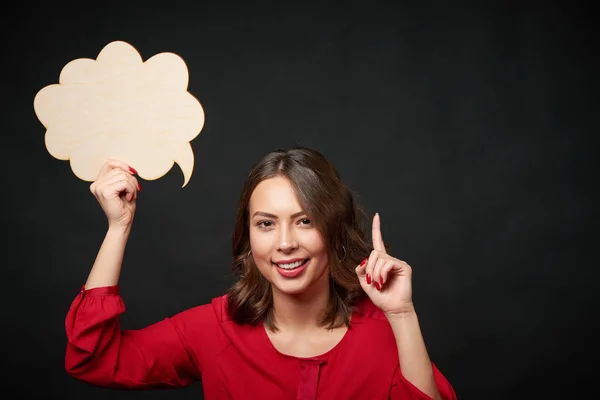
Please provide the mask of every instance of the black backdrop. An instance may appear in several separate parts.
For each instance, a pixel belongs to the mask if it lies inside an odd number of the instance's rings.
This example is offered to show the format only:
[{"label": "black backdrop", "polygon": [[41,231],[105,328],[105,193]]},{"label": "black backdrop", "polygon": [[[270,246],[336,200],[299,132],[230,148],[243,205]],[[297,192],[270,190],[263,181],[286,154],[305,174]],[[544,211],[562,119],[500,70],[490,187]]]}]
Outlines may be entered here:
[{"label": "black backdrop", "polygon": [[592,387],[592,310],[597,306],[592,224],[595,179],[592,164],[596,128],[597,50],[593,46],[591,9],[576,3],[487,2],[475,6],[453,2],[287,2],[144,2],[29,2],[4,13],[4,44],[2,161],[3,243],[3,379],[34,398],[113,399],[203,398],[200,385],[172,392],[113,392],[76,381],[64,373],[64,319],[68,306],[85,280],[105,232],[105,218],[88,190],[89,184],[75,178],[67,162],[53,159],[44,148],[44,129],[33,112],[33,97],[42,87],[57,82],[61,68],[74,58],[94,58],[109,41],[124,40],[136,47],[144,59],[166,50],[184,57],[190,72],[189,91],[200,100],[206,113],[206,126],[192,144],[197,159],[190,184],[182,189],[183,176],[176,165],[162,180],[144,182],[121,279],[122,293],[128,309],[122,320],[124,328],[138,328],[221,294],[229,286],[230,241],[239,190],[250,165],[269,150],[301,144],[317,148],[330,158],[370,213],[381,213],[384,239],[394,254],[414,267],[414,295],[430,355],[464,399],[576,398]]}]

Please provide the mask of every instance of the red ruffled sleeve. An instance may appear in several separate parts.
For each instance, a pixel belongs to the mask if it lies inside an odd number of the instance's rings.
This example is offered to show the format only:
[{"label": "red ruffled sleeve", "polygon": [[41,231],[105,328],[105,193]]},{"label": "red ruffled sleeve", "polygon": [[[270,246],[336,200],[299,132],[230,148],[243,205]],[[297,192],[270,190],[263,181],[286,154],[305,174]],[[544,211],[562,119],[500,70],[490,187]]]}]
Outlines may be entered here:
[{"label": "red ruffled sleeve", "polygon": [[67,346],[65,360],[66,371],[73,377],[91,384],[109,388],[132,389],[171,388],[187,386],[200,379],[200,372],[188,354],[186,346],[177,326],[172,319],[168,318],[140,330],[120,330],[119,315],[126,311],[117,285],[81,291],[72,302],[66,317]]},{"label": "red ruffled sleeve", "polygon": [[[433,399],[415,386],[402,375],[399,368],[395,371],[391,393],[391,400],[398,400],[400,399],[405,400],[409,399],[414,400],[431,400]],[[443,400],[457,400],[457,396],[453,388],[449,382],[432,362],[432,366],[437,388]]]}]

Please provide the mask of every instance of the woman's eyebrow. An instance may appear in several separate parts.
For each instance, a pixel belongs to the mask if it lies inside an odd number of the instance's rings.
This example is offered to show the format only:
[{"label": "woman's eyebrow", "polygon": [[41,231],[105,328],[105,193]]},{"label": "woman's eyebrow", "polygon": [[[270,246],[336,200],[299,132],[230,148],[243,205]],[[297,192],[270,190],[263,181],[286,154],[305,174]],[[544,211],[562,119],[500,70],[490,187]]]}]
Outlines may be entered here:
[{"label": "woman's eyebrow", "polygon": [[[259,211],[258,211],[253,214],[253,217],[257,216],[257,215],[265,217],[274,219],[278,219],[278,216],[275,215],[270,213]],[[289,217],[292,219],[296,218],[300,216],[305,215],[305,213],[304,211],[300,211],[298,212],[293,214]]]}]

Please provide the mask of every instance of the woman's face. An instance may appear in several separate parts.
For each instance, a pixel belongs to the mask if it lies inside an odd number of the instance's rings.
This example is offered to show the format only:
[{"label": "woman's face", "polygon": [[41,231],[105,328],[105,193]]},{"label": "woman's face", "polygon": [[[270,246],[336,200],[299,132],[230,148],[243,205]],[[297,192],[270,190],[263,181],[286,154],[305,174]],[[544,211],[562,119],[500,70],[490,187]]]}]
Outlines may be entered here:
[{"label": "woman's face", "polygon": [[312,288],[328,284],[329,275],[327,249],[319,232],[302,209],[296,197],[295,191],[288,180],[282,177],[273,177],[258,184],[251,196],[249,204],[249,228],[251,248],[255,263],[262,274],[272,285],[274,290],[286,294],[301,294]]}]

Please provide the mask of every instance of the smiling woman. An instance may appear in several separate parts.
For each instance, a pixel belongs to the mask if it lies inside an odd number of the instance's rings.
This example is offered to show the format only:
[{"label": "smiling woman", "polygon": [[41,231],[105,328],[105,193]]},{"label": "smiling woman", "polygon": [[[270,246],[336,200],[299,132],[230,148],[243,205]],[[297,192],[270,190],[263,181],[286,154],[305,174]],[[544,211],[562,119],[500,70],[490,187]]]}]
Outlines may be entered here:
[{"label": "smiling woman", "polygon": [[[373,250],[363,234],[365,216],[354,200],[351,191],[344,185],[335,169],[322,154],[309,149],[297,148],[286,151],[275,151],[265,157],[253,167],[243,188],[240,200],[233,243],[234,271],[238,272],[240,279],[229,292],[228,311],[239,324],[264,322],[269,329],[278,331],[273,314],[276,308],[283,315],[297,315],[297,310],[282,311],[283,304],[272,305],[282,299],[280,295],[291,294],[303,304],[324,302],[325,310],[318,318],[319,324],[331,328],[349,324],[352,309],[356,301],[365,295],[353,269]],[[282,268],[281,263],[292,263],[300,260],[308,261],[295,269]]]},{"label": "smiling woman", "polygon": [[228,293],[140,330],[121,330],[119,320],[124,308],[118,283],[124,251],[132,225],[139,188],[134,169],[118,160],[109,160],[90,187],[107,216],[109,228],[86,283],[74,300],[66,318],[67,337],[66,370],[75,378],[103,387],[137,389],[184,387],[201,380],[206,399],[248,399],[265,398],[288,399],[456,399],[454,389],[429,358],[412,301],[411,267],[387,253],[381,234],[379,215],[372,219],[372,244],[366,240],[363,230],[364,215],[334,168],[321,153],[306,147],[270,152],[251,169],[241,193],[233,241],[233,267],[239,278]]}]

